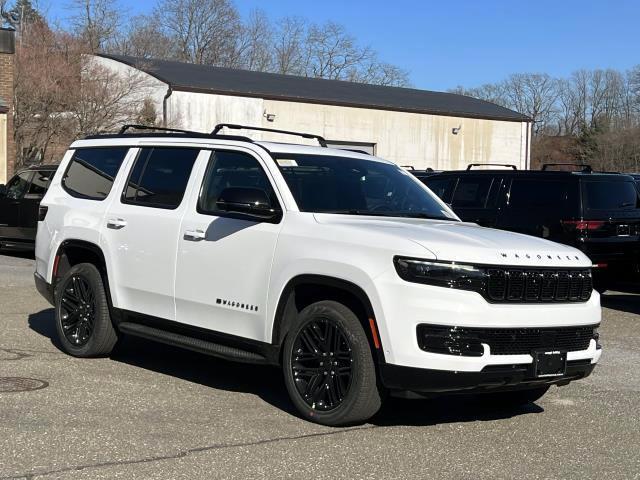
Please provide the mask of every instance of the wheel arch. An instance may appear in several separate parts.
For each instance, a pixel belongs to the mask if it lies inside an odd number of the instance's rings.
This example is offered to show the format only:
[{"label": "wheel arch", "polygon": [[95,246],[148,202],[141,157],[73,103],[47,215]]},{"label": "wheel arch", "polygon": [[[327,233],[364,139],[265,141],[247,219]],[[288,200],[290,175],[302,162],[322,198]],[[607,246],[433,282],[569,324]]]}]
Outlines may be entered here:
[{"label": "wheel arch", "polygon": [[100,246],[90,241],[77,239],[67,239],[61,242],[54,257],[54,263],[52,272],[51,283],[54,288],[58,280],[72,267],[80,263],[90,263],[95,265],[98,269],[102,277],[109,304],[113,315],[113,307],[112,294],[109,282],[109,274],[105,256]]},{"label": "wheel arch", "polygon": [[359,319],[368,338],[372,352],[377,363],[384,363],[384,356],[374,310],[368,295],[361,287],[347,280],[329,276],[313,274],[302,274],[290,279],[283,289],[276,307],[272,330],[272,344],[281,347],[298,314],[303,308],[312,303],[323,300],[336,300],[351,308]]}]

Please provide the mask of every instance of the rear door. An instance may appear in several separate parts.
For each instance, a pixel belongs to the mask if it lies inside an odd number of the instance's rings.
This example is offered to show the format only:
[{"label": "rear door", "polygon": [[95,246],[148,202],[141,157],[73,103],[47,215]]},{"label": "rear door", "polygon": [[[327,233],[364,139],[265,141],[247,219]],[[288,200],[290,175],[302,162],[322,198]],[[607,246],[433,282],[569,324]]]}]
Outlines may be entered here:
[{"label": "rear door", "polygon": [[199,155],[207,156],[208,152],[196,148],[178,147],[147,147],[136,150],[133,165],[129,171],[127,181],[122,192],[109,206],[101,231],[101,243],[108,253],[111,269],[112,287],[116,292],[118,308],[168,320],[175,320],[174,290],[175,266],[180,224],[186,208],[185,194],[194,182],[191,173]]},{"label": "rear door", "polygon": [[31,182],[27,191],[22,200],[20,207],[19,219],[21,238],[30,241],[35,241],[35,238],[37,230],[38,214],[40,203],[45,194],[51,180],[55,173],[55,170],[34,170]]},{"label": "rear door", "polygon": [[562,175],[554,177],[514,176],[506,189],[508,193],[505,208],[498,217],[497,228],[531,235],[567,244],[575,244],[575,237],[567,233],[563,225],[564,221],[575,219],[579,216],[579,195],[577,179]]},{"label": "rear door", "polygon": [[486,175],[465,175],[460,176],[452,196],[451,205],[456,214],[464,221],[473,222],[486,227],[494,227],[496,224],[498,203],[497,203],[502,184],[502,176]]},{"label": "rear door", "polygon": [[33,171],[25,171],[18,174],[11,179],[7,185],[5,195],[0,196],[0,238],[19,240],[24,239],[24,233],[21,229],[21,209],[24,197],[28,190],[33,175]]}]

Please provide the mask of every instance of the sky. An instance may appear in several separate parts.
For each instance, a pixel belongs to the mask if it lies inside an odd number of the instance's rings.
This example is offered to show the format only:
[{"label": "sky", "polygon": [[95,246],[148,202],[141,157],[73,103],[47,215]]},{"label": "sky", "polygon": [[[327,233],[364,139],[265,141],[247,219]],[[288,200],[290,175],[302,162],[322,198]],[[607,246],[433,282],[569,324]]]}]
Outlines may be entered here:
[{"label": "sky", "polygon": [[[472,0],[393,0],[234,0],[243,17],[259,8],[274,20],[289,15],[302,17],[320,23],[330,20],[343,24],[361,44],[369,45],[379,53],[381,59],[408,70],[413,87],[443,91],[457,86],[472,87],[500,81],[512,73],[547,73],[553,76],[564,77],[579,69],[612,68],[624,71],[640,63],[640,0],[538,0],[534,1]],[[157,0],[121,0],[130,10],[130,15],[151,11]],[[50,0],[47,9],[52,16],[60,19],[69,14],[65,0]]]}]

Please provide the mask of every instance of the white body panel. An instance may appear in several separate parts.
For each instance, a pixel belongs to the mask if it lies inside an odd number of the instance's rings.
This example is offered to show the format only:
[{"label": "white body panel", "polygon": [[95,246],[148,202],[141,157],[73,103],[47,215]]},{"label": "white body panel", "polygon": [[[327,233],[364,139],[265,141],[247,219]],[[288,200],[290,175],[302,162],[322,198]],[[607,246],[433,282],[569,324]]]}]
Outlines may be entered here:
[{"label": "white body panel", "polygon": [[[319,275],[350,282],[363,290],[372,305],[386,362],[393,364],[436,370],[479,371],[487,365],[531,363],[531,355],[492,355],[487,346],[482,357],[462,357],[423,352],[417,345],[416,326],[421,323],[457,326],[488,327],[550,327],[599,324],[601,317],[599,296],[595,291],[588,302],[557,304],[490,304],[479,293],[406,282],[395,273],[393,256],[492,265],[543,267],[591,267],[589,259],[576,249],[537,238],[461,223],[444,203],[441,208],[453,221],[374,217],[300,212],[278,167],[267,152],[320,153],[370,160],[385,161],[357,153],[312,147],[270,143],[254,144],[238,141],[210,139],[141,138],[78,141],[72,147],[99,145],[186,145],[204,149],[194,167],[182,204],[173,211],[121,204],[120,198],[135,151],[130,151],[106,200],[99,202],[71,198],[59,185],[70,155],[65,157],[42,204],[50,208],[45,222],[40,222],[36,250],[38,273],[51,283],[52,266],[60,243],[67,239],[80,239],[101,246],[105,256],[114,306],[253,340],[271,342],[277,307],[287,283],[299,275]],[[258,158],[274,187],[284,213],[278,224],[247,222],[197,213],[196,206],[210,150],[220,148],[244,150]],[[586,351],[569,353],[568,360],[589,359],[595,364],[601,353],[593,341]],[[105,228],[107,219],[126,220],[126,227],[117,230]],[[185,240],[185,232],[204,231],[203,241]]]}]

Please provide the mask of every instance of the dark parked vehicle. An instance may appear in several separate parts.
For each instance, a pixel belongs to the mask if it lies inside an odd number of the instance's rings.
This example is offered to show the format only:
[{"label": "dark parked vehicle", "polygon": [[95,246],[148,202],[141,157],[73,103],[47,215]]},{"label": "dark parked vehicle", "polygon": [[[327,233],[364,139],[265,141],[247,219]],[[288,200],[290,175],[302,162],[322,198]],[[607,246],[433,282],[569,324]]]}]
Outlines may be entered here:
[{"label": "dark parked vehicle", "polygon": [[605,288],[612,274],[637,274],[640,245],[640,204],[638,192],[634,178],[628,175],[592,172],[590,168],[583,168],[580,172],[558,171],[518,171],[514,170],[472,170],[444,172],[420,179],[446,203],[451,204],[455,212],[464,220],[495,228],[528,234],[577,247],[590,257],[597,269],[596,281],[601,289]]},{"label": "dark parked vehicle", "polygon": [[27,168],[15,174],[6,185],[0,185],[0,249],[23,250],[33,249],[36,235],[40,201],[43,197],[56,170],[58,165],[40,165]]}]

